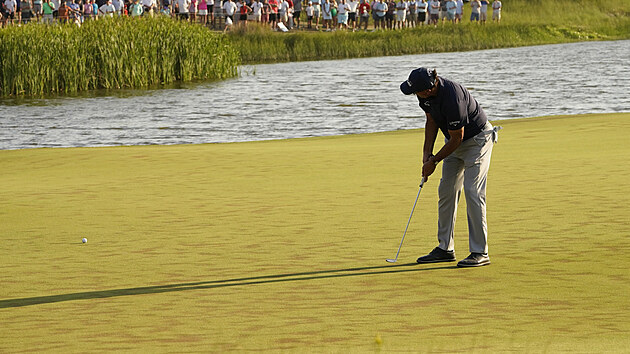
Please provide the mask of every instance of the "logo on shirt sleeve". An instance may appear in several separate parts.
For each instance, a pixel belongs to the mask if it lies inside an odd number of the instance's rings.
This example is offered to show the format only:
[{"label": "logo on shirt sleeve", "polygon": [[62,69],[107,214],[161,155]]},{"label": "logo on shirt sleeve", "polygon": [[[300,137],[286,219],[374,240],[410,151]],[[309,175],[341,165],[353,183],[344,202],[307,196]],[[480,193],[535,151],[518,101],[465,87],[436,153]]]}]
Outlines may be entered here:
[{"label": "logo on shirt sleeve", "polygon": [[459,125],[460,122],[454,121],[453,122],[449,122],[449,126],[455,127],[455,126]]}]

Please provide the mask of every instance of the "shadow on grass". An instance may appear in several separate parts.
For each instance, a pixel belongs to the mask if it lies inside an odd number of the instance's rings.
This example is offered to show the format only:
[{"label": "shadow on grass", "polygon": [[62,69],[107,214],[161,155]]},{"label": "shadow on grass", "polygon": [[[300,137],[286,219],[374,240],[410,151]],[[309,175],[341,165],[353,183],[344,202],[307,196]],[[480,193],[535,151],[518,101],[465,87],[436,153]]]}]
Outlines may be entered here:
[{"label": "shadow on grass", "polygon": [[427,268],[416,268],[410,269],[411,266],[418,266],[417,262],[393,265],[364,267],[318,271],[259,276],[243,278],[172,284],[156,286],[116,289],[73,293],[45,296],[0,300],[0,309],[5,308],[23,307],[36,305],[79,300],[99,299],[125,296],[166,293],[179,291],[196,290],[264,284],[313,280],[321,279],[351,277],[384,274],[389,274],[458,268],[452,265]]}]

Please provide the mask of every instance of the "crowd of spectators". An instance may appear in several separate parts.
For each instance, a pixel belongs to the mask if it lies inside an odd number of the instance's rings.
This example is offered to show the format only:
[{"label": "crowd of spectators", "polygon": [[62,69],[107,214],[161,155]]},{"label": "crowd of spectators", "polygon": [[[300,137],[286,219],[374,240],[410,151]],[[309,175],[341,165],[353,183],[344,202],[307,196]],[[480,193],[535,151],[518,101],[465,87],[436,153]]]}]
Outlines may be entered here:
[{"label": "crowd of spectators", "polygon": [[470,21],[485,24],[488,19],[488,11],[492,9],[492,21],[500,22],[502,3],[498,0],[463,0],[297,0],[180,0],[0,0],[2,4],[0,14],[0,24],[3,26],[27,23],[33,21],[46,23],[65,22],[81,23],[107,16],[154,16],[158,15],[174,17],[187,21],[196,22],[213,28],[227,30],[235,25],[246,26],[249,21],[267,24],[272,28],[286,31],[294,29],[333,30],[342,29],[355,30],[359,29],[368,30],[369,26],[374,29],[399,29],[450,22],[456,24],[464,19],[466,8],[470,10]]},{"label": "crowd of spectators", "polygon": [[134,16],[153,15],[159,13],[171,16],[171,5],[168,0],[160,0],[160,6],[153,0],[1,0],[2,4],[0,12],[2,26],[25,24],[30,22],[59,23],[73,22],[78,24],[103,17],[124,16]]}]

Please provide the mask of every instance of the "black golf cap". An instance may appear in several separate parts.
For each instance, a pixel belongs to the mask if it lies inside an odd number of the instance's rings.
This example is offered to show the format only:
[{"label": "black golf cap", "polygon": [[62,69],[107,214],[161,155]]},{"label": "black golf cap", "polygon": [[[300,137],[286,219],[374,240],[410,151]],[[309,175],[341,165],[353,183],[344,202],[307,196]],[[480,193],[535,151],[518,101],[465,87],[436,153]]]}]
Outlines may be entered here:
[{"label": "black golf cap", "polygon": [[408,79],[400,85],[400,89],[405,95],[409,95],[432,88],[435,83],[435,70],[431,70],[426,68],[420,67],[420,68],[413,70],[410,74]]}]

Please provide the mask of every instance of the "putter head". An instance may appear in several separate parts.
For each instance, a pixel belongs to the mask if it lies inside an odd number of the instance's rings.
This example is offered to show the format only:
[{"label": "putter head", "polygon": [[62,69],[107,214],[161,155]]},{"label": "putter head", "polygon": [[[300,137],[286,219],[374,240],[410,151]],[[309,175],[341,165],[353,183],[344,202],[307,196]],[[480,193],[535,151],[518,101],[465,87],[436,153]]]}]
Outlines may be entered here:
[{"label": "putter head", "polygon": [[392,263],[398,262],[397,261],[397,259],[386,259],[387,262]]}]

